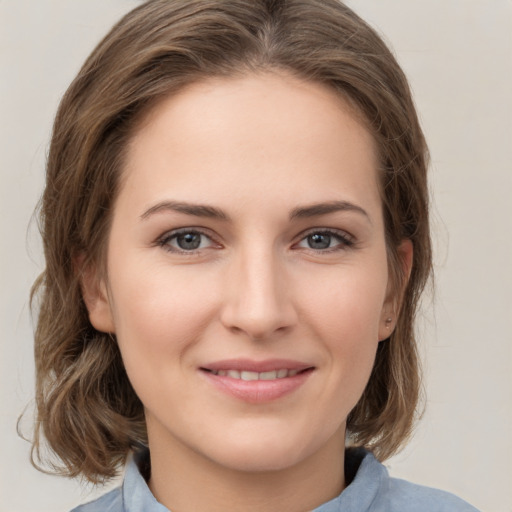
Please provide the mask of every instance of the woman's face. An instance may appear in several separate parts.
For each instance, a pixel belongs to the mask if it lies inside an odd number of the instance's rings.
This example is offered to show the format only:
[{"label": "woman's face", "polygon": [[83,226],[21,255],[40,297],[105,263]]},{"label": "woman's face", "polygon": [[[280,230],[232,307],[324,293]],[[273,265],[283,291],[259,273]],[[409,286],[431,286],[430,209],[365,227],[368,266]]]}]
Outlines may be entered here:
[{"label": "woman's face", "polygon": [[276,470],[288,468],[326,452],[338,457],[344,442],[346,417],[362,394],[370,374],[379,341],[391,334],[385,320],[392,314],[382,210],[377,177],[377,159],[373,139],[347,105],[331,89],[282,74],[261,74],[229,79],[212,79],[189,87],[160,103],[142,124],[129,147],[121,190],[116,202],[108,248],[108,279],[87,296],[91,320],[98,330],[115,332],[130,381],[145,407],[150,447],[169,448],[178,456],[189,453],[228,468],[240,470]]}]

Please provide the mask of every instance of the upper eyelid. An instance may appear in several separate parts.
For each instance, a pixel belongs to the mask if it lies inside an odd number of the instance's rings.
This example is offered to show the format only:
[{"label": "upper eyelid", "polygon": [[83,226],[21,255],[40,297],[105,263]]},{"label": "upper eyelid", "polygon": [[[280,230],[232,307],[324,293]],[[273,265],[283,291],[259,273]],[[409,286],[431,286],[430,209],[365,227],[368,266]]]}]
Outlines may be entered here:
[{"label": "upper eyelid", "polygon": [[158,237],[158,240],[166,239],[167,238],[171,238],[184,233],[198,233],[214,240],[215,236],[209,229],[201,227],[194,226],[190,227],[187,227],[171,229],[166,231]]},{"label": "upper eyelid", "polygon": [[[220,243],[216,237],[211,234],[210,230],[204,228],[194,227],[186,227],[182,228],[178,228],[167,231],[157,238],[155,244],[161,246],[168,245],[169,241],[174,239],[181,234],[192,233],[197,233],[207,238],[211,241],[212,245],[220,245]],[[187,253],[191,253],[195,251],[183,251],[181,252]],[[178,247],[173,249],[177,251],[181,250]]]},{"label": "upper eyelid", "polygon": [[336,228],[318,227],[310,228],[300,233],[296,238],[299,241],[303,239],[312,234],[319,233],[326,233],[331,235],[338,236],[341,238],[346,238],[352,240],[350,241],[355,241],[355,237],[347,231],[343,229]]}]

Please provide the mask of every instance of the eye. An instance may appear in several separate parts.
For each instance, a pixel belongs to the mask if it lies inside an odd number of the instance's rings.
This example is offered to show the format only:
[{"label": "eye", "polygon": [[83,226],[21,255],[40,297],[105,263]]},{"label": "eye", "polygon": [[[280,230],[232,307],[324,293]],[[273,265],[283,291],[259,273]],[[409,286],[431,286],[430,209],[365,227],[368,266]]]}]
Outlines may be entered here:
[{"label": "eye", "polygon": [[308,233],[297,245],[297,247],[315,250],[316,251],[321,251],[340,250],[354,245],[353,240],[346,234],[347,233],[329,230],[319,230]]},{"label": "eye", "polygon": [[210,237],[200,231],[192,229],[185,229],[168,233],[161,238],[158,242],[159,245],[172,252],[192,252],[208,248],[215,245]]}]

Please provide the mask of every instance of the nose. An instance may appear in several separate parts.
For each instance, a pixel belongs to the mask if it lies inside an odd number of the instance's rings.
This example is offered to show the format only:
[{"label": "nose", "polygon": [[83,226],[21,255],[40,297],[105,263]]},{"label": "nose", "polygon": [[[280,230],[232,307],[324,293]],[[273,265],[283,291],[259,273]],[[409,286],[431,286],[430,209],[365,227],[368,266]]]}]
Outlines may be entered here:
[{"label": "nose", "polygon": [[285,270],[279,262],[277,257],[270,250],[266,252],[260,251],[251,255],[241,255],[232,265],[226,286],[226,295],[221,314],[221,321],[226,328],[233,332],[241,333],[254,340],[263,340],[271,338],[278,333],[283,333],[290,330],[297,321],[297,315],[290,296],[290,284],[287,279]]}]

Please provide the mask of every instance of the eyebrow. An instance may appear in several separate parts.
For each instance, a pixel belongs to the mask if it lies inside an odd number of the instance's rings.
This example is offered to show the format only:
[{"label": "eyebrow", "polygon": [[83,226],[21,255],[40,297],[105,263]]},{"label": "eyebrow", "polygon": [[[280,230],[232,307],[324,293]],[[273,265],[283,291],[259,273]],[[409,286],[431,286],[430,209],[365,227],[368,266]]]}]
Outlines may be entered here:
[{"label": "eyebrow", "polygon": [[141,220],[144,220],[154,214],[166,211],[172,211],[205,218],[211,218],[225,221],[230,220],[229,216],[221,210],[212,206],[182,202],[172,201],[162,201],[145,211],[141,216]]},{"label": "eyebrow", "polygon": [[331,202],[318,203],[303,207],[298,207],[292,210],[290,214],[290,220],[320,216],[341,211],[349,211],[361,214],[371,223],[370,215],[361,207],[348,201],[329,201]]},{"label": "eyebrow", "polygon": [[[230,217],[222,210],[213,206],[168,200],[158,203],[147,210],[140,216],[141,220],[145,220],[154,214],[167,211],[171,211],[204,218],[209,218],[226,221],[231,221]],[[370,217],[366,211],[359,206],[347,201],[329,201],[331,202],[317,203],[306,206],[294,208],[289,215],[290,220],[301,219],[325,215],[341,211],[349,211],[358,213],[364,216],[371,223]]]}]

